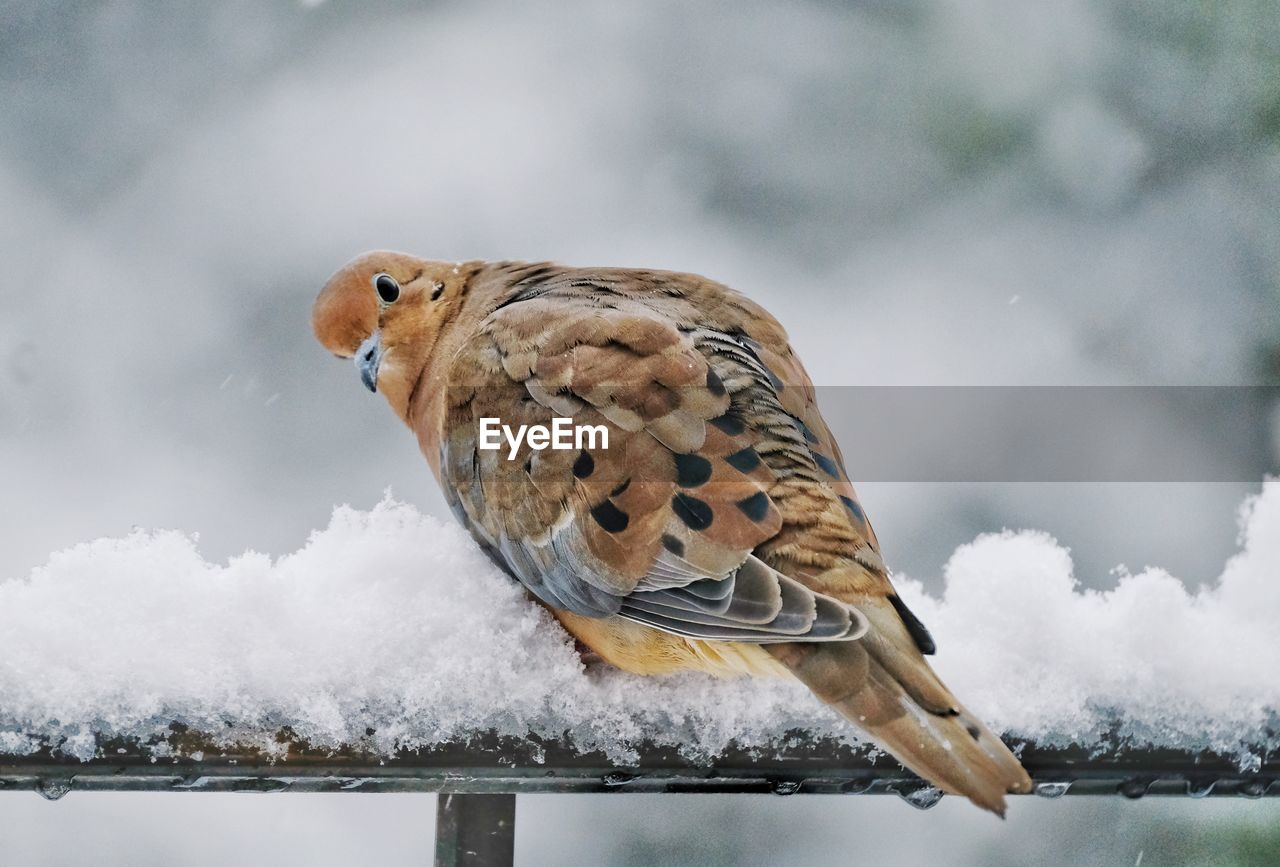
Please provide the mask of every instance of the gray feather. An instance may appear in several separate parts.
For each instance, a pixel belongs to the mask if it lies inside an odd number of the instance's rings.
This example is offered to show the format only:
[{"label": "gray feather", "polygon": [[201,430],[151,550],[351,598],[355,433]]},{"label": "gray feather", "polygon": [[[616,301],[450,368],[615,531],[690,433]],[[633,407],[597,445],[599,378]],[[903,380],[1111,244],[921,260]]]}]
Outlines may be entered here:
[{"label": "gray feather", "polygon": [[[696,582],[683,588],[635,592],[624,598],[619,616],[682,636],[707,640],[731,640],[758,643],[793,640],[811,641],[844,640],[860,637],[865,630],[866,619],[843,603],[812,591],[799,582],[777,572],[752,555],[728,580]],[[721,600],[709,600],[699,594],[721,593]]]}]

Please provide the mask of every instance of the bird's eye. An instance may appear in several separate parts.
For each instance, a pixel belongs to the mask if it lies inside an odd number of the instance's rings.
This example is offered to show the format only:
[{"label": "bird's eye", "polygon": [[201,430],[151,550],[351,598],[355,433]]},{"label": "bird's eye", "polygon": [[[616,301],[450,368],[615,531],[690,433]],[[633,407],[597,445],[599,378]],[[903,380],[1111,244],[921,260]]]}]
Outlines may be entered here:
[{"label": "bird's eye", "polygon": [[390,304],[399,299],[401,286],[390,274],[384,272],[376,274],[373,278],[373,285],[381,301],[385,304]]}]

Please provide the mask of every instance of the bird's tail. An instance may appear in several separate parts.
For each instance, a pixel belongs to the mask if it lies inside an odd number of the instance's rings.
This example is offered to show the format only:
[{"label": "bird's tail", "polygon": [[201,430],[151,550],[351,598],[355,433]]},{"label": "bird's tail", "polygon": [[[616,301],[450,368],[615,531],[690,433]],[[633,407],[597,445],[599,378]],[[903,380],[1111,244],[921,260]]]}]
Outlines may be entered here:
[{"label": "bird's tail", "polygon": [[1030,791],[1032,781],[1008,747],[955,699],[933,672],[910,639],[893,609],[878,602],[858,606],[871,619],[872,629],[862,640],[827,644],[778,644],[768,649],[803,683],[913,772],[948,793],[964,795],[977,805],[1003,816],[1006,808],[1005,794]]}]

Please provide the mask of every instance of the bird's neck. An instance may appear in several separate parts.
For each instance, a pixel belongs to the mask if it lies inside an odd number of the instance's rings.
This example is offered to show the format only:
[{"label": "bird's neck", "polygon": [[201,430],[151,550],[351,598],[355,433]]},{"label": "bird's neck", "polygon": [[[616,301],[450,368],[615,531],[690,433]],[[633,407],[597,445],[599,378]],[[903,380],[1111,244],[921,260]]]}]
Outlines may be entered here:
[{"label": "bird's neck", "polygon": [[461,283],[456,303],[443,323],[409,395],[402,418],[416,435],[421,449],[437,479],[440,480],[440,448],[448,405],[448,391],[452,383],[451,370],[455,357],[465,342],[474,336],[498,302],[492,287],[484,278],[487,266],[484,262],[469,262],[460,267],[459,279]]}]

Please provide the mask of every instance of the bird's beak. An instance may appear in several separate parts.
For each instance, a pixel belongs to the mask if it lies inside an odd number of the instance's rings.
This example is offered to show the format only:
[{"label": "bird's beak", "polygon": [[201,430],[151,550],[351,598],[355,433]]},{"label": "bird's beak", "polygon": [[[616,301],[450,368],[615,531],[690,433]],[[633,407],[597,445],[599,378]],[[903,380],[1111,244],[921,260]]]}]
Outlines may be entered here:
[{"label": "bird's beak", "polygon": [[375,330],[359,347],[354,357],[354,362],[364,385],[372,392],[377,392],[377,380],[379,367],[383,353],[380,337],[380,332]]}]

